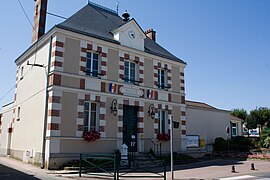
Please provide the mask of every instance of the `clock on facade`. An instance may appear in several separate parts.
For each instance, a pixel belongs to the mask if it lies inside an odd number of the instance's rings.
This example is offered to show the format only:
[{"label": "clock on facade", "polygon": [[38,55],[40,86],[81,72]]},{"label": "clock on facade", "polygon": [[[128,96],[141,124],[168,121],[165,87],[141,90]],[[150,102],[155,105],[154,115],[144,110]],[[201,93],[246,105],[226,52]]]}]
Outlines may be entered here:
[{"label": "clock on facade", "polygon": [[128,34],[131,39],[135,39],[135,32],[131,30],[127,32],[129,33]]}]

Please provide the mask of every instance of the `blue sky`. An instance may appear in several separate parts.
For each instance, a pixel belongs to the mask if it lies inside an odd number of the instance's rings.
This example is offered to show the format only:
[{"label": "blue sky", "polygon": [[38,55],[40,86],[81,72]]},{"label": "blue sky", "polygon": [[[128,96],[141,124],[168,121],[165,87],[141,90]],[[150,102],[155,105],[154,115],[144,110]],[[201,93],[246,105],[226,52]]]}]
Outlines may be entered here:
[{"label": "blue sky", "polygon": [[[186,97],[190,100],[205,102],[218,108],[224,109],[243,108],[249,110],[254,109],[258,106],[265,106],[270,107],[270,20],[270,1],[266,0],[262,0],[258,1],[254,0],[218,0],[206,0],[202,1],[194,0],[172,0],[168,1],[144,0],[128,0],[130,1],[119,0],[120,4],[119,12],[120,14],[126,10],[132,15],[144,30],[151,28],[157,31],[157,42],[178,57],[186,61],[188,64],[185,71],[186,89]],[[0,98],[4,97],[0,102],[0,106],[12,101],[13,97],[14,91],[4,96],[15,83],[15,75],[16,67],[13,61],[31,45],[31,27],[19,5],[18,0],[0,1],[0,34],[1,38],[0,45],[0,65],[1,69],[0,82]],[[49,0],[48,11],[66,17],[70,16],[84,6],[88,0]],[[20,0],[25,10],[31,21],[33,21],[34,4],[34,0]],[[92,0],[94,2],[112,9],[116,9],[116,0]],[[46,30],[48,30],[54,25],[61,22],[63,20],[48,15]]]}]

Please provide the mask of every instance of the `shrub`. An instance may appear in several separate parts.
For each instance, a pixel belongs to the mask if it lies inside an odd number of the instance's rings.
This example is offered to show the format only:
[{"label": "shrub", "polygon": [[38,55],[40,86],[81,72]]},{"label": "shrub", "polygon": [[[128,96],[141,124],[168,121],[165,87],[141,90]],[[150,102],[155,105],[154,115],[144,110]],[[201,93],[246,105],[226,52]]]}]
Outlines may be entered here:
[{"label": "shrub", "polygon": [[214,150],[217,151],[226,151],[227,149],[227,143],[225,139],[221,137],[219,137],[215,139]]}]

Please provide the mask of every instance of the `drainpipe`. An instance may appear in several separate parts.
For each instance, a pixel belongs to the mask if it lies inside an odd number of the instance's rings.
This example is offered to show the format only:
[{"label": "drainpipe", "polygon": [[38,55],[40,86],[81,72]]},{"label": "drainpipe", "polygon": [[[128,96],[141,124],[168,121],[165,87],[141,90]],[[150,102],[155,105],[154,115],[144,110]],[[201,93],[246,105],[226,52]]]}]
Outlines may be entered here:
[{"label": "drainpipe", "polygon": [[45,165],[45,157],[46,141],[46,136],[47,124],[48,108],[48,100],[49,94],[48,90],[49,84],[49,77],[51,61],[51,55],[52,43],[52,39],[53,39],[51,35],[50,40],[49,54],[48,59],[48,69],[46,81],[45,98],[45,104],[44,121],[43,131],[42,148],[42,155],[41,168],[44,169]]}]

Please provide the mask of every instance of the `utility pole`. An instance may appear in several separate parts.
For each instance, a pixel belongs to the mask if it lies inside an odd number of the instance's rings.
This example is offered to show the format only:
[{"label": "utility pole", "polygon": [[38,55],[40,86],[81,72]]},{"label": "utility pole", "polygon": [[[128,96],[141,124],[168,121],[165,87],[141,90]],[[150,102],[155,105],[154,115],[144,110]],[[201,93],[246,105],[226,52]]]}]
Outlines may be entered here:
[{"label": "utility pole", "polygon": [[171,160],[171,179],[173,180],[174,178],[174,174],[173,159],[173,115],[170,115],[170,146]]}]

